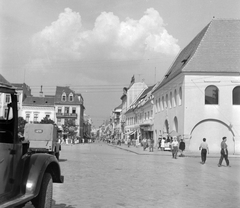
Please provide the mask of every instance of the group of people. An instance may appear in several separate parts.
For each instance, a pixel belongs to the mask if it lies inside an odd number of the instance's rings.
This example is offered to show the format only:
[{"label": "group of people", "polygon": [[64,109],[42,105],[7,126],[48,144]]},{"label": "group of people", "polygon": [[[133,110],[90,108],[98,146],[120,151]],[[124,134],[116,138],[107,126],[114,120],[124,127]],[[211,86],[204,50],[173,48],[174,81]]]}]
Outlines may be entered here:
[{"label": "group of people", "polygon": [[153,152],[154,144],[154,140],[155,139],[151,138],[147,140],[146,138],[142,138],[144,139],[141,141],[143,148],[144,152],[146,149],[147,148],[149,147],[149,151],[152,152]]},{"label": "group of people", "polygon": [[[227,137],[223,137],[222,139],[221,146],[221,152],[220,150],[221,155],[219,160],[218,167],[221,167],[222,165],[223,159],[225,159],[226,164],[229,168],[230,166],[230,165],[228,157],[228,151],[226,141],[227,141]],[[206,138],[203,138],[203,142],[200,144],[199,149],[200,151],[201,149],[201,158],[202,162],[200,163],[205,164],[207,157],[207,152],[209,155],[209,149],[208,145],[206,141]]]}]

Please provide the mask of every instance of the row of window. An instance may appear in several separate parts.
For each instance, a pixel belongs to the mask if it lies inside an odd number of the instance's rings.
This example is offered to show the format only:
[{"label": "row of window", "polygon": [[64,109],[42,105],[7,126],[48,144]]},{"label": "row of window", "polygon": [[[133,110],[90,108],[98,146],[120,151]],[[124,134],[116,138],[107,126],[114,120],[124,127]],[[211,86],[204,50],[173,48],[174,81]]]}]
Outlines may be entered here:
[{"label": "row of window", "polygon": [[[62,108],[62,107],[58,107],[58,111],[56,112],[61,113],[62,113],[62,109],[65,110],[63,112],[67,114],[69,114],[70,112],[70,107],[66,107]],[[76,107],[72,107],[71,110],[73,111],[71,113],[74,114],[76,113]]]},{"label": "row of window", "polygon": [[[33,116],[33,122],[39,122],[38,118],[38,114],[36,112]],[[26,121],[29,122],[30,122],[30,114],[28,113],[26,113]],[[51,115],[46,115],[47,118],[51,117],[49,116]]]},{"label": "row of window", "polygon": [[127,118],[126,123],[126,125],[132,125],[141,123],[146,120],[148,120],[153,117],[153,110],[143,113],[140,113],[137,117],[137,114],[135,117],[131,117]]},{"label": "row of window", "polygon": [[155,100],[155,112],[160,112],[160,111],[165,109],[166,108],[170,108],[175,107],[182,104],[182,89],[180,86],[178,93],[176,89],[175,88],[174,92],[167,93],[167,94],[160,97]]},{"label": "row of window", "polygon": [[66,101],[70,101],[71,103],[74,99],[73,98],[73,93],[70,93],[68,97],[67,96],[65,92],[62,94],[62,96],[61,100],[65,102]]},{"label": "row of window", "polygon": [[[215,85],[211,85],[207,87],[206,86],[205,93],[205,104],[208,105],[215,105],[219,104],[219,90]],[[235,105],[240,105],[240,86],[236,86],[232,91],[232,104]]]}]

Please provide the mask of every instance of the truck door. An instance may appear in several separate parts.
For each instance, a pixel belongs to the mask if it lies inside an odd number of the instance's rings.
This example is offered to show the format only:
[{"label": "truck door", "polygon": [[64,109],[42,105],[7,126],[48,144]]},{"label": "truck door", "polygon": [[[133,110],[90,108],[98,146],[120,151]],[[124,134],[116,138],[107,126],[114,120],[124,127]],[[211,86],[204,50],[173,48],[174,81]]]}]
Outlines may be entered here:
[{"label": "truck door", "polygon": [[14,139],[14,127],[17,124],[14,120],[13,115],[17,116],[17,114],[12,112],[14,111],[13,110],[12,105],[8,104],[4,106],[6,112],[0,120],[0,203],[7,199],[6,198],[11,196],[13,188],[14,188],[14,180],[16,176],[14,176],[14,172],[16,168],[16,157],[19,157],[19,154],[17,154],[16,147]]}]

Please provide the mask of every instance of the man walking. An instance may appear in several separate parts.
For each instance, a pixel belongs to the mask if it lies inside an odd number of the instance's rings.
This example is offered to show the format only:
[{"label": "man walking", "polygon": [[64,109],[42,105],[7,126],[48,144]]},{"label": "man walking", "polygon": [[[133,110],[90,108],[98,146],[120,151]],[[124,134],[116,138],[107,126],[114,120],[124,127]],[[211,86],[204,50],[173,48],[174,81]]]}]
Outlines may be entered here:
[{"label": "man walking", "polygon": [[218,167],[221,167],[223,159],[224,158],[228,167],[230,167],[228,158],[228,154],[227,145],[226,143],[227,137],[223,137],[222,139],[223,141],[221,143],[221,153],[220,151],[221,155],[220,160],[219,159]]},{"label": "man walking", "polygon": [[175,138],[174,136],[173,141],[171,145],[172,151],[172,157],[176,159],[177,159],[178,148],[179,144],[176,137]]},{"label": "man walking", "polygon": [[203,138],[203,142],[201,144],[199,148],[200,151],[201,149],[201,156],[202,164],[205,164],[207,156],[207,152],[209,155],[209,150],[208,145],[206,141],[206,138]]}]

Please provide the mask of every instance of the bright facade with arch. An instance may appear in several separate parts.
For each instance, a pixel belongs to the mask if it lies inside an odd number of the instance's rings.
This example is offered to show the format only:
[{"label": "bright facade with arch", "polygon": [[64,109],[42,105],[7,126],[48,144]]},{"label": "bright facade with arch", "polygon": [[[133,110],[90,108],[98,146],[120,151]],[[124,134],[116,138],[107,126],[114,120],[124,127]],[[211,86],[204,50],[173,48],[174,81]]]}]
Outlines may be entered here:
[{"label": "bright facade with arch", "polygon": [[[240,113],[240,70],[239,57],[240,45],[235,43],[240,43],[240,20],[231,20],[213,19],[180,53],[176,58],[163,80],[153,92],[154,98],[157,94],[162,96],[162,102],[164,106],[162,111],[155,113],[154,118],[154,131],[163,133],[166,132],[166,121],[168,121],[169,132],[176,131],[185,141],[187,151],[199,152],[198,148],[203,138],[206,138],[211,152],[219,153],[222,137],[226,136],[230,155],[240,153],[240,121],[239,117]],[[166,105],[169,96],[171,104],[171,93],[172,95],[172,104]]]}]

